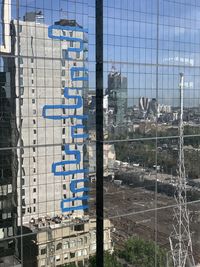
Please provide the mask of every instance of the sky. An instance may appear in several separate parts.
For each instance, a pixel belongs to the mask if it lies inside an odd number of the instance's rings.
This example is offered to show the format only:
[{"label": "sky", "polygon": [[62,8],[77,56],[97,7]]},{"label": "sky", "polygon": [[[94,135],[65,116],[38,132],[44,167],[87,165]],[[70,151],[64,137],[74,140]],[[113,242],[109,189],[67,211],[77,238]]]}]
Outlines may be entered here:
[{"label": "sky", "polygon": [[[104,0],[104,90],[107,86],[107,76],[113,65],[119,71],[128,78],[128,91],[129,105],[137,104],[140,96],[154,98],[158,97],[159,101],[166,104],[177,105],[178,101],[179,72],[185,73],[185,106],[199,106],[200,94],[200,28],[200,2],[192,0],[178,0],[174,1],[162,0],[159,1],[159,17],[157,11],[158,7],[157,0],[136,0],[132,1],[124,0]],[[89,51],[89,57],[90,89],[95,89],[95,0],[20,0],[19,16],[22,20],[25,13],[35,10],[41,10],[44,14],[46,24],[50,25],[61,18],[76,19],[79,24],[88,29]],[[12,0],[12,19],[17,18],[16,0]],[[156,63],[160,65],[156,69]],[[156,26],[159,20],[159,27]],[[157,43],[157,37],[159,37],[159,41]]]}]

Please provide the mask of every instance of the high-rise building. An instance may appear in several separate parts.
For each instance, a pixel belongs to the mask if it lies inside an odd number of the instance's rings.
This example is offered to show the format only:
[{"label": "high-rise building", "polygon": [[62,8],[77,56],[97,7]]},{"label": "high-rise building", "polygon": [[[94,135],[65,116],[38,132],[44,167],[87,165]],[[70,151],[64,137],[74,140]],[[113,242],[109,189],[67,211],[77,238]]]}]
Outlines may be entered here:
[{"label": "high-rise building", "polygon": [[128,94],[127,83],[127,78],[123,76],[120,72],[116,71],[114,66],[108,75],[108,86],[106,91],[106,95],[108,95],[108,112],[110,111],[112,114],[113,125],[120,125],[124,124],[125,120],[126,113],[127,107],[127,98]]},{"label": "high-rise building", "polygon": [[12,57],[15,46],[11,46],[11,40],[10,35],[14,34],[14,29],[10,23],[11,13],[9,0],[5,0],[2,9],[2,32],[4,33],[2,37],[2,43],[0,47],[0,53],[7,55],[1,58],[0,69],[0,126],[1,130],[0,147],[0,210],[0,257],[2,262],[8,264],[5,266],[10,266],[15,263],[17,266],[18,260],[13,256],[18,254],[16,238],[13,237],[17,235],[17,173],[18,169],[17,152],[15,148],[18,142],[19,134],[16,123],[15,80],[16,67],[14,57]]},{"label": "high-rise building", "polygon": [[[84,143],[88,136],[87,129],[87,99],[88,77],[86,62],[87,54],[87,47],[86,30],[73,20],[62,19],[49,26],[43,23],[44,17],[41,12],[30,12],[25,14],[24,20],[13,20],[10,24],[11,34],[10,38],[11,46],[11,57],[5,57],[3,63],[3,69],[0,74],[1,110],[1,125],[3,130],[1,141],[2,147],[19,147],[13,150],[0,151],[1,161],[1,205],[0,238],[4,240],[9,237],[22,233],[26,235],[14,241],[10,239],[0,243],[2,257],[15,254],[23,264],[31,266],[55,266],[72,262],[83,263],[96,252],[96,220],[89,218],[86,214],[88,207],[88,181],[87,176],[89,171],[86,159],[87,149]],[[110,231],[112,227],[109,221],[105,221],[105,243],[108,250],[112,250]],[[1,261],[6,266],[15,265],[15,259],[7,257]]]},{"label": "high-rise building", "polygon": [[[17,21],[13,22],[15,29],[19,29],[18,34],[14,37],[19,46],[16,46],[15,55],[19,55],[15,62],[18,67],[16,71],[16,117],[18,130],[20,134],[18,145],[23,144],[24,149],[18,151],[18,160],[21,167],[18,172],[18,215],[22,208],[23,219],[23,223],[28,223],[32,218],[36,219],[47,215],[51,217],[62,214],[61,207],[62,199],[66,199],[73,198],[73,194],[70,190],[71,173],[66,180],[64,173],[70,170],[77,169],[83,169],[83,136],[72,137],[71,129],[78,124],[81,124],[81,119],[71,119],[67,117],[75,112],[76,101],[79,100],[80,104],[76,112],[76,116],[83,116],[82,93],[84,85],[83,80],[77,80],[81,76],[87,77],[86,69],[84,66],[84,52],[70,52],[68,56],[74,59],[69,61],[66,51],[70,48],[76,48],[77,43],[48,38],[48,26],[37,21],[37,14],[34,19],[33,13],[23,16],[29,20],[24,21],[20,21],[17,27]],[[55,27],[54,36],[62,34],[67,37],[84,40],[84,32],[82,27],[78,26],[75,21],[62,20],[55,25],[63,28]],[[69,210],[65,214],[70,214],[75,213],[75,216],[83,216],[83,209],[78,210],[72,208],[83,204],[81,200],[74,200],[67,203]],[[68,164],[65,162],[74,160],[74,153],[70,154],[70,150],[76,150],[80,150],[80,162]],[[80,179],[85,175],[80,172],[75,174],[73,179]],[[74,69],[74,74],[76,77],[76,81],[71,81],[71,69]],[[83,181],[77,184],[78,189],[84,187]],[[82,133],[83,129],[77,127],[77,135]],[[76,197],[82,197],[83,191],[76,193]],[[56,119],[56,116],[63,116],[63,119]],[[67,30],[68,26],[77,30]],[[56,175],[57,173],[63,171],[63,175]],[[64,147],[66,143],[70,147]],[[54,116],[54,118],[49,118],[49,116]],[[78,141],[79,145],[74,145]],[[71,106],[70,110],[67,105]]]},{"label": "high-rise building", "polygon": [[[17,155],[15,150],[9,149],[6,150],[2,149],[0,152],[0,218],[0,239],[5,238],[5,239],[16,235],[17,231],[17,181],[16,177],[18,165],[17,160]],[[11,79],[13,72],[13,67],[5,69],[4,67],[4,71],[0,72],[0,120],[1,136],[0,147],[4,148],[6,146],[11,148],[11,147],[15,146],[17,142],[18,134],[15,123],[15,107],[13,99],[13,87],[11,87]],[[15,251],[15,242],[13,238],[11,240],[0,243],[0,257],[7,255],[13,255]]]}]

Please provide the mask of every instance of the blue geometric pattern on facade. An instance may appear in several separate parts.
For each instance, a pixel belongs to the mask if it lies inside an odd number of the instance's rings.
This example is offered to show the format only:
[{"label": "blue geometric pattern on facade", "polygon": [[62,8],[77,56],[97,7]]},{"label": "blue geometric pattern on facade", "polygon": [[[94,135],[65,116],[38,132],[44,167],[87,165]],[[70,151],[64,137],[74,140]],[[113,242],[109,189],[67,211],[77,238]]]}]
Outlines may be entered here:
[{"label": "blue geometric pattern on facade", "polygon": [[84,129],[85,127],[84,125],[80,124],[76,125],[75,125],[71,127],[71,137],[76,139],[81,138],[86,139],[90,136],[89,135],[85,133],[79,134],[75,133],[75,130],[80,129]]},{"label": "blue geometric pattern on facade", "polygon": [[82,71],[84,73],[88,72],[88,69],[84,67],[73,67],[70,69],[71,75],[71,80],[74,81],[88,81],[88,76],[80,76],[76,77],[75,73],[78,72]]},{"label": "blue geometric pattern on facade", "polygon": [[[76,110],[83,107],[83,98],[79,95],[71,95],[68,90],[81,90],[84,88],[73,88],[64,87],[64,97],[67,99],[74,99],[75,104],[46,105],[43,108],[42,112],[42,116],[47,119],[57,120],[68,119],[74,119],[83,120],[89,117],[86,115],[77,115]],[[73,194],[90,191],[88,187],[77,188],[78,183],[84,183],[88,182],[88,178],[84,178],[85,174],[89,174],[89,169],[85,168],[81,169],[69,170],[65,171],[65,165],[75,164],[80,165],[81,161],[81,152],[78,150],[70,150],[70,144],[65,144],[64,150],[66,155],[74,155],[74,159],[67,160],[56,162],[52,164],[52,171],[55,176],[64,176],[64,180],[68,176],[72,176],[83,173],[83,178],[79,179],[72,179],[70,182],[70,190]],[[63,41],[73,42],[77,42],[81,43],[79,47],[69,47],[68,49],[64,49],[65,54],[63,59],[72,60],[72,58],[69,58],[69,52],[80,53],[84,48],[84,43],[83,39],[68,36],[64,35],[64,31],[69,31],[88,32],[87,30],[77,26],[76,27],[68,26],[54,25],[48,26],[48,37],[52,39]],[[88,195],[84,195],[80,197],[75,197],[66,199],[62,199],[60,205],[62,212],[71,212],[77,210],[83,210],[88,209],[88,205],[84,205],[74,206],[75,201],[87,201],[89,197]],[[71,81],[88,81],[88,69],[84,67],[71,67],[70,70]],[[83,133],[79,134],[76,133],[77,129],[83,129],[86,127],[83,124],[71,125],[71,138],[76,139],[80,138],[84,139],[88,138],[88,134]],[[47,112],[51,110],[54,111],[59,110],[61,114],[53,115],[48,115]],[[66,115],[66,110],[73,110],[75,114]],[[60,30],[60,34],[63,33],[63,35],[54,35],[53,32],[55,30]],[[65,203],[72,203],[72,207],[65,207]],[[79,76],[79,72],[83,72],[83,76]],[[60,170],[57,169],[60,168]]]},{"label": "blue geometric pattern on facade", "polygon": [[89,191],[89,188],[88,187],[78,188],[77,190],[77,185],[78,183],[82,183],[89,182],[89,179],[75,179],[77,180],[72,180],[70,184],[70,190],[72,193],[87,192]]}]

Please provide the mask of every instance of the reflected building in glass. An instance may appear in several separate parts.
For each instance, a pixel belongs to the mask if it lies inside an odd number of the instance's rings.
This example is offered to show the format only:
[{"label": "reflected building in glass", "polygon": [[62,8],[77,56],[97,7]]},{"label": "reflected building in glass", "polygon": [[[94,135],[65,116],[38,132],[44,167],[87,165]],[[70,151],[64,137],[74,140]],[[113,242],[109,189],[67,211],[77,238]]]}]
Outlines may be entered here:
[{"label": "reflected building in glass", "polygon": [[[89,256],[95,254],[96,248],[96,220],[90,218],[87,214],[88,206],[87,165],[84,161],[87,151],[84,141],[88,136],[86,129],[87,108],[88,72],[86,64],[87,56],[87,43],[86,30],[74,20],[62,19],[55,22],[51,27],[44,23],[45,18],[41,11],[24,13],[23,20],[10,20],[6,17],[3,25],[4,43],[0,49],[4,57],[1,62],[2,70],[0,74],[1,82],[1,119],[2,132],[1,145],[3,149],[0,153],[1,157],[1,208],[0,235],[1,261],[4,266],[14,266],[19,263],[31,266],[55,266],[75,262],[84,265],[88,260]],[[105,231],[108,235],[105,241],[108,250],[112,250],[112,244],[110,234],[111,225],[109,219],[105,223]],[[3,12],[11,12],[11,4],[5,1],[2,6]],[[18,238],[10,238],[18,235]]]},{"label": "reflected building in glass", "polygon": [[127,102],[128,93],[127,82],[127,78],[122,75],[123,74],[119,72],[115,69],[114,65],[108,75],[108,86],[105,93],[104,99],[105,121],[105,125],[107,126],[108,132],[112,130],[116,133],[120,131],[121,127],[126,124]]},{"label": "reflected building in glass", "polygon": [[[84,57],[83,52],[73,52],[69,54],[75,59],[69,61],[65,54],[68,49],[69,42],[51,39],[48,37],[48,26],[40,22],[41,20],[41,14],[32,13],[24,15],[24,21],[19,21],[19,27],[16,20],[14,23],[15,29],[19,28],[19,32],[16,36],[16,43],[20,45],[16,47],[16,56],[19,51],[19,58],[16,59],[16,65],[19,66],[16,73],[17,95],[17,107],[16,116],[18,128],[21,132],[21,141],[25,147],[18,157],[23,170],[18,172],[18,181],[22,181],[22,191],[18,192],[18,214],[22,207],[23,219],[23,223],[29,223],[31,219],[36,219],[47,216],[53,217],[61,214],[61,203],[62,199],[72,198],[73,194],[69,189],[69,181],[65,180],[64,174],[59,176],[55,174],[63,169],[63,173],[77,168],[75,164],[61,165],[61,161],[66,162],[73,159],[64,148],[65,144],[71,144],[69,150],[75,150],[75,144],[74,140],[78,140],[80,144],[83,142],[83,137],[72,137],[71,130],[72,126],[81,123],[76,118],[72,123],[68,117],[73,112],[69,109],[63,110],[68,105],[74,106],[76,98],[68,96],[71,95],[76,91],[76,97],[80,96],[83,86],[83,81],[72,82],[70,70],[72,67],[79,68],[83,68]],[[75,21],[63,20],[55,24],[64,28],[61,30],[54,30],[56,34],[62,34],[71,38],[83,39],[83,33],[80,26]],[[81,201],[75,200],[68,203],[69,210],[65,215],[75,213],[75,216],[83,216],[83,210],[77,210],[72,207],[81,206]],[[83,169],[83,149],[80,145],[79,149],[81,152],[81,160],[79,164],[79,169]],[[77,109],[77,116],[83,116],[83,106]],[[80,31],[65,30],[65,27],[79,27]],[[83,76],[82,71],[75,72],[76,78]],[[55,162],[58,162],[57,170],[53,172],[52,167]],[[81,179],[82,174],[75,174],[73,179]],[[77,129],[77,135],[82,133],[83,129]],[[79,192],[76,197],[81,197],[83,193]],[[66,96],[65,88],[72,88],[68,89],[68,95]],[[44,117],[44,107],[47,107],[45,116],[46,120]],[[63,119],[55,119],[57,116],[63,116]],[[79,183],[77,188],[82,188],[83,184]],[[75,42],[70,42],[71,48]],[[73,88],[81,88],[81,90],[74,90]],[[62,140],[63,146],[58,145]],[[21,185],[18,182],[19,190]],[[48,119],[51,115],[53,119]],[[45,144],[45,147],[39,146]],[[39,15],[40,21],[37,20]]]},{"label": "reflected building in glass", "polygon": [[[118,135],[110,135],[104,143],[114,144],[116,153],[116,163],[115,180],[129,186],[125,189],[120,186],[121,191],[113,187],[106,180],[104,186],[108,188],[104,196],[104,202],[107,209],[105,214],[109,217],[116,216],[114,224],[119,235],[114,235],[117,245],[121,246],[125,235],[127,239],[136,236],[146,241],[151,240],[160,247],[164,247],[167,251],[168,262],[164,259],[163,266],[194,266],[192,256],[188,255],[185,265],[179,264],[173,264],[172,254],[178,255],[177,246],[172,253],[169,241],[174,225],[181,224],[172,217],[172,210],[169,206],[174,205],[178,207],[174,193],[178,184],[180,161],[180,96],[180,73],[184,74],[183,93],[184,110],[183,108],[184,152],[186,173],[185,177],[189,214],[196,214],[194,217],[190,216],[190,224],[193,247],[193,254],[196,264],[200,262],[199,253],[200,249],[199,240],[198,220],[200,195],[198,186],[194,189],[190,184],[197,183],[200,171],[196,165],[199,159],[199,141],[200,81],[199,76],[200,72],[199,19],[200,3],[196,1],[184,0],[160,0],[110,1],[104,0],[104,87],[106,91],[108,81],[107,74],[114,64],[127,80],[127,120],[123,120],[127,127],[123,127]],[[109,194],[115,196],[116,211],[114,214]],[[154,256],[152,266],[158,266],[159,257]],[[184,226],[189,227],[182,217],[183,226],[181,230],[185,235]],[[148,211],[152,208],[155,213],[150,215]],[[118,109],[114,109],[114,114],[117,118]],[[142,263],[128,262],[137,266]],[[119,225],[117,219],[119,219],[123,227]],[[128,203],[134,203],[131,208]],[[135,225],[132,231],[130,225]],[[148,202],[149,196],[152,202]],[[122,230],[121,239],[119,236]],[[181,254],[185,253],[184,248]],[[197,200],[198,204],[193,201]],[[128,128],[128,132],[124,135]]]}]

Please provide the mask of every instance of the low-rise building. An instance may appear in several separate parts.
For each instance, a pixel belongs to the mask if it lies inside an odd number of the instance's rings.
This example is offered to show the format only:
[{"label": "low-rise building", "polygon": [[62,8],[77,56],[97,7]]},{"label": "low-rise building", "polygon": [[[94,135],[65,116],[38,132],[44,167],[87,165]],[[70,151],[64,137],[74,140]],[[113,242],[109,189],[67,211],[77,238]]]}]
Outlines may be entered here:
[{"label": "low-rise building", "polygon": [[[79,218],[55,217],[51,219],[47,217],[43,219],[35,221],[34,219],[30,222],[29,227],[35,234],[32,239],[32,243],[35,244],[36,250],[36,261],[38,267],[64,266],[66,264],[73,263],[79,266],[86,266],[88,262],[89,257],[96,253],[96,219],[90,219],[86,216],[83,218]],[[111,238],[111,231],[113,227],[111,223],[108,219],[104,219],[104,249],[107,251],[113,252],[113,244]]]}]

